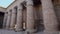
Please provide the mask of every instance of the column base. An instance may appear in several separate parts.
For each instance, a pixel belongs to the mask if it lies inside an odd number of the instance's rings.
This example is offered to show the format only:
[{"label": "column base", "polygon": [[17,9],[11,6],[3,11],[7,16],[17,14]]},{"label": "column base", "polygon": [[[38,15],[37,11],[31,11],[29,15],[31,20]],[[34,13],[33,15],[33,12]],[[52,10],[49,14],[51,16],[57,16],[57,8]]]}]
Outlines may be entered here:
[{"label": "column base", "polygon": [[60,30],[59,33],[60,34]]},{"label": "column base", "polygon": [[28,30],[27,28],[26,32],[33,33],[37,32],[36,31],[36,29],[32,30]]},{"label": "column base", "polygon": [[33,33],[25,31],[25,34],[36,34],[34,33]]},{"label": "column base", "polygon": [[59,34],[59,31],[46,31],[45,29],[44,34]]},{"label": "column base", "polygon": [[14,30],[14,28],[10,28],[10,30]]},{"label": "column base", "polygon": [[7,27],[5,26],[3,26],[3,29]]},{"label": "column base", "polygon": [[5,29],[9,29],[8,25]]},{"label": "column base", "polygon": [[15,29],[16,32],[23,31],[23,29]]}]

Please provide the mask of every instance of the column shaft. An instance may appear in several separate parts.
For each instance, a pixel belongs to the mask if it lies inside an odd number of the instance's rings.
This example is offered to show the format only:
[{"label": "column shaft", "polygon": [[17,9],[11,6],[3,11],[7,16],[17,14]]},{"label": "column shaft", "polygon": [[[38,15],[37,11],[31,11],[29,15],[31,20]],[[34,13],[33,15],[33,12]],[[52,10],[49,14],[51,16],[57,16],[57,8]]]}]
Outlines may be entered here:
[{"label": "column shaft", "polygon": [[54,9],[52,2],[52,0],[41,0],[42,4],[43,16],[44,24],[46,32],[47,31],[57,31],[58,29],[58,24],[57,20]]},{"label": "column shaft", "polygon": [[17,17],[17,22],[16,27],[16,31],[22,31],[23,29],[22,17],[22,5],[18,5]]},{"label": "column shaft", "polygon": [[8,14],[6,26],[6,29],[9,29],[10,28],[11,18],[11,11],[9,11]]},{"label": "column shaft", "polygon": [[34,18],[33,11],[34,13],[33,6],[33,1],[31,0],[26,0],[27,2],[27,31],[30,32],[35,32],[34,27]]},{"label": "column shaft", "polygon": [[14,8],[12,11],[12,15],[11,20],[10,29],[14,29],[16,21],[16,12]]},{"label": "column shaft", "polygon": [[4,15],[3,26],[3,28],[6,28],[6,24],[8,15],[7,11]]}]

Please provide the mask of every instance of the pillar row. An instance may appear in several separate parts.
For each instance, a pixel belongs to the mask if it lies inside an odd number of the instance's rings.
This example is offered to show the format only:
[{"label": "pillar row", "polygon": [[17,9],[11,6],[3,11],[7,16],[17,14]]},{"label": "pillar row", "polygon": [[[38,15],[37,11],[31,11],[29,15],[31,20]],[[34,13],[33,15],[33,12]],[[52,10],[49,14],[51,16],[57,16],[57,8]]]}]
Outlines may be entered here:
[{"label": "pillar row", "polygon": [[27,32],[35,32],[34,25],[34,18],[33,11],[34,13],[33,6],[33,1],[31,0],[26,0],[27,2]]},{"label": "pillar row", "polygon": [[22,8],[23,8],[21,4],[19,6],[18,4],[17,16],[16,28],[16,31],[22,31],[23,29],[22,17],[22,11],[23,13]]},{"label": "pillar row", "polygon": [[6,24],[6,29],[9,29],[10,28],[11,18],[11,11],[8,11],[7,23]]},{"label": "pillar row", "polygon": [[51,31],[49,32],[53,31],[51,32],[55,31],[58,31],[58,24],[57,20],[54,9],[53,5],[52,0],[41,0],[42,4],[43,16],[44,23],[45,29],[45,31]]}]

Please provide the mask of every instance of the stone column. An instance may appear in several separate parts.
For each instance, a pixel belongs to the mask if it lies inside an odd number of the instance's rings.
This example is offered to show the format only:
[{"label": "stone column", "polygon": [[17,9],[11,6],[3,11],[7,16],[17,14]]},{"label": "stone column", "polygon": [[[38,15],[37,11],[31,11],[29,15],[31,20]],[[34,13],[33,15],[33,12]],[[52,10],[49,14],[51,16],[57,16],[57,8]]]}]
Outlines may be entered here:
[{"label": "stone column", "polygon": [[23,13],[22,8],[23,8],[21,4],[19,6],[18,4],[17,16],[17,20],[16,27],[16,31],[22,31],[23,29],[22,17],[22,11]]},{"label": "stone column", "polygon": [[53,31],[51,32],[58,31],[58,24],[57,20],[54,9],[52,2],[52,0],[41,0],[42,4],[42,8],[43,12],[42,10],[43,14],[44,25],[45,27],[45,31],[49,32]]},{"label": "stone column", "polygon": [[8,14],[6,26],[6,29],[9,29],[10,28],[11,18],[11,11],[9,11]]},{"label": "stone column", "polygon": [[34,13],[33,6],[33,1],[31,0],[26,0],[27,2],[27,32],[35,32],[34,25],[34,18],[33,11]]},{"label": "stone column", "polygon": [[3,24],[3,28],[6,28],[6,24],[8,15],[8,12],[5,12],[4,17]]},{"label": "stone column", "polygon": [[16,10],[14,9],[13,8],[12,13],[11,21],[10,28],[11,30],[14,29],[16,21]]}]

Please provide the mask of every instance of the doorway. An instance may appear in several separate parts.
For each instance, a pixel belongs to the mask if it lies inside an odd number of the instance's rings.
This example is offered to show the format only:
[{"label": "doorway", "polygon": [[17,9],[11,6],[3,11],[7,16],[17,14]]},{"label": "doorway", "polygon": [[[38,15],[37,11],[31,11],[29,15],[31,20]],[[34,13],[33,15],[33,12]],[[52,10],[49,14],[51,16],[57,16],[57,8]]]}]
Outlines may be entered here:
[{"label": "doorway", "polygon": [[0,12],[0,29],[3,28],[3,24],[4,14],[3,12]]}]

